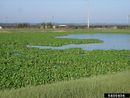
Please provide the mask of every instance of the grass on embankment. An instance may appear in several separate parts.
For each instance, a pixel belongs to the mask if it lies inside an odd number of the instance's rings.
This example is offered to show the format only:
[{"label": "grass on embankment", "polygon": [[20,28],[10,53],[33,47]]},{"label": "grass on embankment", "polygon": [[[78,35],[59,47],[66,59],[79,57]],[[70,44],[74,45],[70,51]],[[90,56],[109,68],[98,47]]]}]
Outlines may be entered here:
[{"label": "grass on embankment", "polygon": [[14,90],[16,89],[1,91],[0,92],[0,98],[103,98],[104,94],[104,93],[108,92],[106,93],[112,92],[117,93],[121,92],[121,93],[125,92],[126,93],[130,93],[130,76],[129,78],[130,71],[127,71],[123,72],[111,75],[99,76],[91,78],[81,79],[77,80],[73,80],[66,82],[67,81],[57,83],[44,85],[38,86],[35,87],[35,86],[18,89]]}]

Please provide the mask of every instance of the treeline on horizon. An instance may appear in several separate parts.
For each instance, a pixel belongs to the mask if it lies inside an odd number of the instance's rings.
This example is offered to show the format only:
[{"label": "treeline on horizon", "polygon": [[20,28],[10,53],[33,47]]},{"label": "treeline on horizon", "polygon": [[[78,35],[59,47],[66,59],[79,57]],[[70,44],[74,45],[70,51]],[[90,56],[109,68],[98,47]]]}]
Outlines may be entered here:
[{"label": "treeline on horizon", "polygon": [[[54,23],[48,22],[45,22],[41,23],[0,23],[0,26],[3,28],[37,28],[46,29],[51,28],[49,29],[54,28],[68,28],[81,29],[79,28],[83,29],[81,28],[87,28],[87,24],[82,24],[78,23],[80,24],[74,23]],[[130,25],[126,24],[90,24],[90,28],[107,28],[122,29],[126,29],[130,28]],[[60,26],[63,25],[65,26]]]}]

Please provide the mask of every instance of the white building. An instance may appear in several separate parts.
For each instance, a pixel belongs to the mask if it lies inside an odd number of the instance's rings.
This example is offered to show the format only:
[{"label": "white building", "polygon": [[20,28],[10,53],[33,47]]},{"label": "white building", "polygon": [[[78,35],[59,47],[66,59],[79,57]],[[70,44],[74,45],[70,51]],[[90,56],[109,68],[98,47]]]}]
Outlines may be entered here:
[{"label": "white building", "polygon": [[0,26],[0,29],[2,29],[2,26]]},{"label": "white building", "polygon": [[58,25],[58,28],[66,28],[68,26],[66,25]]},{"label": "white building", "polygon": [[56,27],[57,26],[53,25],[53,29],[56,29]]}]

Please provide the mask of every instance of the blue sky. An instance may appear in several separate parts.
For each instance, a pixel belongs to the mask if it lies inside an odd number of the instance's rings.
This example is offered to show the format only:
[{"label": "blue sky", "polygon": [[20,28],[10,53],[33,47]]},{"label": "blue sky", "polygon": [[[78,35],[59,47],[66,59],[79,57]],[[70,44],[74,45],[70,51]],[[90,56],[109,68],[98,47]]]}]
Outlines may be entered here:
[{"label": "blue sky", "polygon": [[88,1],[89,1],[89,7],[90,19],[90,23],[128,23],[128,19],[127,17],[129,13],[130,15],[130,0],[5,0],[0,0],[0,22],[29,22],[33,23],[44,22],[49,22],[68,23],[87,23],[88,5]]}]

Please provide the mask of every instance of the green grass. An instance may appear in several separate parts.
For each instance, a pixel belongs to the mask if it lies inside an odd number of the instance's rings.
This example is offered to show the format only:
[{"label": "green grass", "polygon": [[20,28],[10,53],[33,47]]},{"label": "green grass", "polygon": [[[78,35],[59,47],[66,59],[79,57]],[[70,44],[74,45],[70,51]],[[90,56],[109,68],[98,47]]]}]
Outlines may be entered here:
[{"label": "green grass", "polygon": [[91,78],[82,79],[76,80],[67,81],[54,83],[55,84],[50,84],[38,86],[29,86],[25,88],[8,90],[0,91],[0,98],[104,98],[104,93],[130,93],[130,79],[129,74],[130,76],[130,71],[127,71],[123,72],[111,75],[99,76]]},{"label": "green grass", "polygon": [[55,37],[65,35],[72,34],[71,32],[67,33],[68,32],[64,33],[66,32],[62,33],[64,32],[60,33],[62,32],[58,33],[54,32],[49,33],[51,32],[46,33],[38,32],[22,32],[16,33],[16,32],[14,33],[0,33],[0,43],[2,46],[5,45],[13,45],[11,46],[15,45],[19,46],[23,45],[21,46],[25,45],[23,46],[30,45],[40,45],[55,46],[59,46],[69,44],[82,44],[80,43],[84,44],[95,43],[100,43],[104,41],[97,39],[67,39],[57,38]]}]

